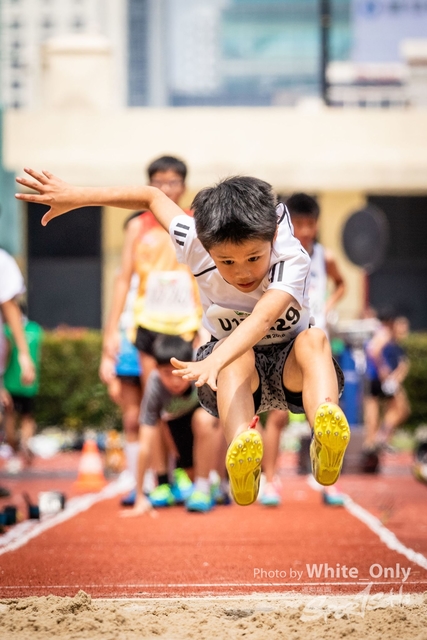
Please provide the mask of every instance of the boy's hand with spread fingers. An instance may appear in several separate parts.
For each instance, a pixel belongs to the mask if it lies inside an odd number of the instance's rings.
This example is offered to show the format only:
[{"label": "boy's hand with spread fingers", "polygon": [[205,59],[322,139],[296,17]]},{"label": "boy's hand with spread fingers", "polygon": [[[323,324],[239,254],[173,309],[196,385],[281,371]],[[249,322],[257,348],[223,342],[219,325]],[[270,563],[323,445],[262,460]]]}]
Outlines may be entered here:
[{"label": "boy's hand with spread fingers", "polygon": [[221,368],[221,366],[215,362],[215,355],[213,354],[201,361],[195,362],[191,361],[186,363],[175,358],[171,358],[171,365],[177,368],[172,371],[174,375],[179,376],[187,380],[195,381],[195,386],[200,387],[207,383],[213,391],[217,391],[217,378]]},{"label": "boy's hand with spread fingers", "polygon": [[31,193],[20,193],[16,194],[16,198],[28,202],[33,202],[43,204],[50,206],[49,211],[42,217],[42,224],[45,226],[50,220],[71,210],[80,206],[78,202],[78,196],[79,188],[70,185],[47,171],[38,172],[30,168],[23,169],[32,178],[22,177],[17,177],[16,182],[37,192],[37,194]]}]

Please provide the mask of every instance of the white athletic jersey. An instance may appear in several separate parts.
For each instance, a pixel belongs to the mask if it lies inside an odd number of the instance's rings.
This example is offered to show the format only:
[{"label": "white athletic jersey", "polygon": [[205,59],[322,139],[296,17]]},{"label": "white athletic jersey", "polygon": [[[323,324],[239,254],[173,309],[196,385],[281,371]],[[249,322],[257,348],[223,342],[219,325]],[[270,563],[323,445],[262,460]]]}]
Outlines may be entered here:
[{"label": "white athletic jersey", "polygon": [[288,342],[304,329],[308,328],[310,320],[310,312],[308,295],[310,258],[294,235],[289,213],[282,203],[277,206],[278,224],[278,233],[272,247],[269,270],[259,287],[252,292],[244,293],[226,282],[220,274],[211,256],[203,247],[197,237],[194,220],[186,215],[178,216],[172,220],[169,230],[175,246],[178,260],[188,265],[196,279],[199,287],[201,301],[203,308],[203,324],[213,337],[220,339],[228,336],[251,312],[263,293],[268,290],[277,289],[288,293],[295,298],[297,305],[290,305],[265,336],[258,344],[263,345]]},{"label": "white athletic jersey", "polygon": [[[6,251],[0,249],[0,305],[25,292],[24,280],[18,266],[13,257],[9,255]],[[4,372],[5,366],[6,344],[6,340],[3,334],[3,321],[1,311],[0,312],[0,377]]]},{"label": "white athletic jersey", "polygon": [[310,277],[309,296],[311,312],[315,321],[315,326],[326,331],[326,319],[325,308],[327,293],[327,278],[325,252],[323,246],[316,242],[313,247],[313,251],[311,256]]}]

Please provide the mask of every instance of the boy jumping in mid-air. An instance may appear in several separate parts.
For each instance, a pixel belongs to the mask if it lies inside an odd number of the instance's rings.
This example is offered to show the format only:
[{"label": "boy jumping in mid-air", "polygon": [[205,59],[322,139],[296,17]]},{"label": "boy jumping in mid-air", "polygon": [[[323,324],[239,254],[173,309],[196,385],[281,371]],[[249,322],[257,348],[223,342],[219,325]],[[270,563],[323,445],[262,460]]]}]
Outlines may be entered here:
[{"label": "boy jumping in mid-air", "polygon": [[190,218],[162,192],[154,187],[83,188],[71,186],[49,173],[25,169],[30,178],[16,178],[19,183],[38,193],[17,194],[18,199],[50,205],[50,209],[41,220],[43,224],[67,211],[84,206],[115,206],[129,209],[148,208],[172,236],[179,260],[187,263],[197,279],[203,307],[203,324],[211,332],[212,340],[199,349],[196,362],[171,361],[178,376],[195,381],[202,405],[213,415],[219,415],[228,445],[226,460],[232,494],[237,504],[248,505],[255,501],[258,493],[263,447],[259,432],[247,425],[255,426],[254,414],[274,408],[304,411],[314,432],[310,450],[314,478],[323,485],[332,485],[339,476],[350,433],[346,418],[337,404],[343,385],[342,371],[334,363],[325,333],[309,326],[310,316],[308,294],[309,256],[294,237],[287,210],[281,204],[277,208],[271,185],[252,177],[234,177],[199,192],[193,203],[194,219]]}]

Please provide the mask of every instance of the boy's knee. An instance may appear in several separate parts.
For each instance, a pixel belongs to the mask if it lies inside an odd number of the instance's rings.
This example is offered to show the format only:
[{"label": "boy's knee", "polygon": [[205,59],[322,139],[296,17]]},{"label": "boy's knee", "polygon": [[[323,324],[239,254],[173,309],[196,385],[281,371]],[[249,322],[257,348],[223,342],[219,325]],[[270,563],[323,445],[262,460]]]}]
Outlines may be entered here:
[{"label": "boy's knee", "polygon": [[192,429],[193,433],[198,433],[199,435],[203,433],[210,433],[215,429],[218,419],[211,415],[204,409],[200,406],[194,413],[192,417]]},{"label": "boy's knee", "polygon": [[323,330],[315,327],[313,327],[303,331],[297,336],[296,341],[296,345],[304,348],[315,349],[323,349],[327,347],[329,348],[329,342],[325,333]]},{"label": "boy's knee", "polygon": [[221,370],[218,375],[218,381],[220,380],[224,381],[230,378],[238,377],[238,378],[251,376],[255,370],[255,354],[253,349],[249,349],[249,350]]}]

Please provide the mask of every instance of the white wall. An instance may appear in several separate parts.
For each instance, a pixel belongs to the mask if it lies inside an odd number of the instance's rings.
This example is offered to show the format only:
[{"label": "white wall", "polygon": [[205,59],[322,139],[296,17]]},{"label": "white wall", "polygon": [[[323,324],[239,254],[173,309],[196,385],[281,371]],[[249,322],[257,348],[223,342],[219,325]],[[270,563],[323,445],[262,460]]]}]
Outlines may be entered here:
[{"label": "white wall", "polygon": [[316,191],[358,190],[373,192],[401,193],[427,191],[427,110],[355,110],[323,109],[312,111],[272,107],[266,108],[184,108],[162,109],[140,108],[92,113],[72,111],[10,111],[5,113],[5,162],[8,169],[19,172],[24,165],[50,169],[67,179],[84,184],[138,183],[145,179],[144,170],[148,162],[160,154],[169,153],[182,156],[190,166],[189,184],[191,188],[198,189],[230,174],[252,174],[269,181],[278,189],[286,191],[297,189]]}]

